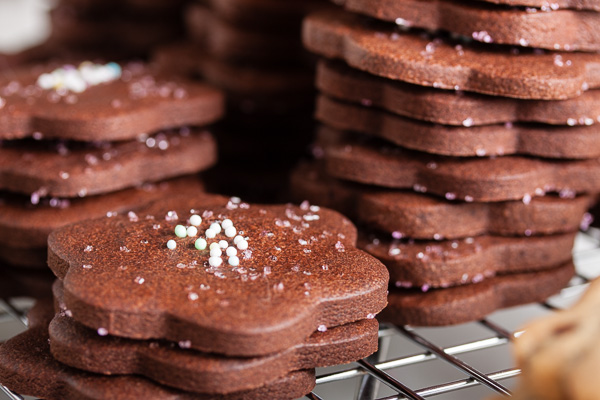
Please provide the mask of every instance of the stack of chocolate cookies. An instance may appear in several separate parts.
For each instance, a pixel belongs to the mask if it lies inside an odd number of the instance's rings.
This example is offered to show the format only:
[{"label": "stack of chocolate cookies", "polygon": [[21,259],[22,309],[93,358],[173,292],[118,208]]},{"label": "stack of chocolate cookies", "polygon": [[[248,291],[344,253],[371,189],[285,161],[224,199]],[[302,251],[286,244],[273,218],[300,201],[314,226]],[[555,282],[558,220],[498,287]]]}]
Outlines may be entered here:
[{"label": "stack of chocolate cookies", "polygon": [[[186,25],[190,42],[168,45],[156,52],[155,62],[165,69],[201,77],[226,91],[228,104],[227,117],[219,127],[220,164],[214,172],[214,191],[262,201],[275,202],[280,197],[291,167],[304,154],[311,139],[305,132],[312,130],[312,117],[314,102],[314,69],[312,56],[303,49],[300,35],[302,18],[308,13],[329,4],[322,0],[295,0],[282,2],[277,0],[205,0],[190,4],[186,11]],[[234,186],[238,191],[232,192]]]},{"label": "stack of chocolate cookies", "polygon": [[440,325],[479,319],[496,308],[541,300],[560,289],[573,275],[571,252],[573,240],[586,211],[600,187],[600,69],[600,41],[595,27],[600,20],[597,10],[574,10],[545,5],[500,5],[477,1],[462,4],[452,1],[382,1],[348,0],[336,2],[348,9],[310,15],[304,22],[303,40],[307,48],[323,57],[318,66],[317,87],[320,91],[315,114],[322,125],[314,152],[320,161],[300,167],[293,176],[294,195],[347,212],[361,225],[360,247],[381,259],[390,269],[392,287],[384,318],[401,324]]},{"label": "stack of chocolate cookies", "polygon": [[219,119],[224,113],[223,95],[219,90],[207,85],[163,78],[141,63],[124,64],[83,62],[70,65],[41,65],[13,70],[0,80],[0,264],[23,268],[47,269],[47,237],[53,229],[76,221],[129,211],[158,198],[184,193],[190,195],[203,192],[203,184],[197,174],[216,163],[216,142],[205,127]]},{"label": "stack of chocolate cookies", "polygon": [[47,45],[64,47],[74,51],[94,52],[99,55],[112,58],[120,56],[124,58],[141,57],[147,57],[155,47],[179,39],[184,35],[182,10],[185,0],[122,0],[101,1],[95,0],[60,0],[51,13],[52,32]]},{"label": "stack of chocolate cookies", "polygon": [[30,329],[0,346],[0,381],[15,392],[50,399],[166,399],[253,399],[260,398],[295,399],[309,393],[315,384],[314,367],[352,362],[372,354],[377,349],[378,323],[373,317],[385,307],[389,272],[377,259],[355,248],[357,230],[347,219],[334,211],[303,204],[299,206],[266,206],[243,203],[240,199],[204,194],[160,200],[132,214],[84,221],[53,231],[49,238],[49,266],[59,279],[53,287],[57,311],[41,303],[30,317]]}]

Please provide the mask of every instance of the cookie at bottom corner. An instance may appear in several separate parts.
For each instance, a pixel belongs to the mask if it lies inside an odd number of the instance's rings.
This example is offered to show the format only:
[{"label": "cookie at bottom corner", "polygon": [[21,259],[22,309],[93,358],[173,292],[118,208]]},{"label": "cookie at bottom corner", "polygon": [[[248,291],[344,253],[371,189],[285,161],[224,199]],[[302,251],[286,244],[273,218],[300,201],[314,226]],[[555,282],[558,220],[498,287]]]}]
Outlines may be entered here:
[{"label": "cookie at bottom corner", "polygon": [[499,309],[543,301],[566,286],[575,273],[573,262],[568,262],[557,268],[539,272],[501,275],[494,278],[485,280],[479,283],[442,289],[437,289],[424,292],[418,289],[390,289],[388,297],[388,305],[380,315],[379,321],[388,322],[398,325],[437,326],[454,325],[478,320]]},{"label": "cookie at bottom corner", "polygon": [[523,334],[514,340],[514,352],[518,366],[523,372],[520,378],[520,383],[515,393],[515,399],[545,399],[560,400],[564,399],[577,400],[596,399],[598,395],[597,367],[600,363],[600,347],[598,343],[600,329],[598,309],[600,305],[600,279],[595,279],[574,306],[569,309],[557,312],[529,323]]},{"label": "cookie at bottom corner", "polygon": [[19,393],[51,400],[137,399],[160,400],[246,400],[262,398],[269,399],[293,399],[298,398],[310,392],[315,384],[314,370],[300,370],[287,375],[266,386],[249,391],[239,392],[228,395],[203,395],[172,389],[133,375],[105,376],[89,373],[63,365],[53,358],[49,349],[47,325],[53,313],[52,306],[45,305],[43,310],[34,310],[29,319],[32,325],[29,330],[9,340],[0,347],[0,382],[11,390]]}]

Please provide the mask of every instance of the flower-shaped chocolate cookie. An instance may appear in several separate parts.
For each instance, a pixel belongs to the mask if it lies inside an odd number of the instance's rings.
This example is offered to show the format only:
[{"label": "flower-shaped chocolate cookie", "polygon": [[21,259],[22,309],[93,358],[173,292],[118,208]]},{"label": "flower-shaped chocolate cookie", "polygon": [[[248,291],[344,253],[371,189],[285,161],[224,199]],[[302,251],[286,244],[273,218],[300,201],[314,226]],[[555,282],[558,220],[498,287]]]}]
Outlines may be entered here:
[{"label": "flower-shaped chocolate cookie", "polygon": [[143,134],[149,134],[172,127],[205,125],[215,122],[223,115],[224,107],[223,95],[220,91],[205,84],[179,81],[160,76],[142,62],[119,65],[115,63],[98,64],[83,62],[70,65],[49,65],[24,67],[0,78],[0,139],[11,139],[27,137],[72,139],[83,141],[109,141],[133,139]]},{"label": "flower-shaped chocolate cookie", "polygon": [[157,202],[138,213],[83,222],[56,230],[49,237],[49,266],[64,283],[64,299],[75,320],[97,330],[100,335],[108,334],[139,339],[162,338],[178,342],[182,346],[216,353],[245,356],[267,354],[291,347],[305,339],[313,332],[361,319],[374,317],[386,304],[388,277],[387,269],[374,258],[355,248],[356,230],[352,224],[338,213],[306,204],[272,206],[250,205],[235,198],[228,200],[220,196],[203,195],[195,198],[183,197]]}]

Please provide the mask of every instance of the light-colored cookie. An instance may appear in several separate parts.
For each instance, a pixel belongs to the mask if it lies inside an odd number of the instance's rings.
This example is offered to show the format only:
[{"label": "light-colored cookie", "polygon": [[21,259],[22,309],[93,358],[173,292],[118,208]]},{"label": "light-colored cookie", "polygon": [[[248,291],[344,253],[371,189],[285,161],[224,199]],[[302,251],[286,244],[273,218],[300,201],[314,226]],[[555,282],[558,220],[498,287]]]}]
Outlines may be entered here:
[{"label": "light-colored cookie", "polygon": [[561,399],[578,400],[589,400],[598,399],[600,395],[600,382],[597,377],[600,366],[600,280],[596,279],[577,304],[570,309],[533,322],[525,328],[525,333],[515,340],[515,351],[518,365],[522,370],[521,384],[514,396],[519,399],[534,399],[557,400]]}]

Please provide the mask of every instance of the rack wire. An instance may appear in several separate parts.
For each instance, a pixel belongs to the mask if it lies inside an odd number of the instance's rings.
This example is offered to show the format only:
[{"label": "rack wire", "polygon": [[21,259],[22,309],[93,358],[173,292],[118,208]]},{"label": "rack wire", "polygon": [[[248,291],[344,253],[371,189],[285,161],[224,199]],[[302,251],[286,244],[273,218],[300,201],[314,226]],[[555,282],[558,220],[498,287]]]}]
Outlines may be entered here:
[{"label": "rack wire", "polygon": [[[381,324],[379,331],[379,351],[370,357],[348,365],[317,369],[317,387],[304,399],[319,400],[355,399],[360,400],[416,400],[434,397],[438,399],[480,399],[492,396],[508,397],[520,370],[514,367],[510,355],[511,340],[522,333],[518,328],[528,320],[566,307],[574,302],[585,289],[590,279],[600,276],[600,230],[591,228],[584,233],[578,235],[574,252],[574,260],[577,273],[567,287],[544,303],[517,307],[496,312],[480,321],[453,327],[433,328],[418,328]],[[33,302],[20,299],[5,299],[0,295],[0,334],[7,330],[2,328],[12,324],[12,330],[24,330],[27,323],[26,313]],[[22,400],[26,398],[0,385],[0,400]],[[9,338],[0,336],[0,342]]]}]

